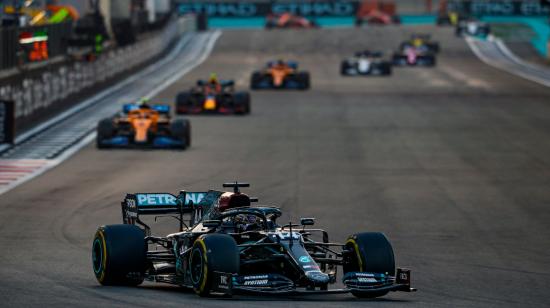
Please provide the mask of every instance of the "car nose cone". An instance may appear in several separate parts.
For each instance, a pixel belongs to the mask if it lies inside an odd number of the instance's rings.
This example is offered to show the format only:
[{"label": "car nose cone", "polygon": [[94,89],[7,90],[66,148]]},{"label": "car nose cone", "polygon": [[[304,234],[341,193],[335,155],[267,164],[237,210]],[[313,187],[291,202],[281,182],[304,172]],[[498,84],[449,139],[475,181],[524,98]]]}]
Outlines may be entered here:
[{"label": "car nose cone", "polygon": [[319,271],[308,271],[307,273],[306,271],[306,276],[309,280],[313,282],[317,285],[323,285],[328,283],[330,279],[329,275],[326,274]]}]

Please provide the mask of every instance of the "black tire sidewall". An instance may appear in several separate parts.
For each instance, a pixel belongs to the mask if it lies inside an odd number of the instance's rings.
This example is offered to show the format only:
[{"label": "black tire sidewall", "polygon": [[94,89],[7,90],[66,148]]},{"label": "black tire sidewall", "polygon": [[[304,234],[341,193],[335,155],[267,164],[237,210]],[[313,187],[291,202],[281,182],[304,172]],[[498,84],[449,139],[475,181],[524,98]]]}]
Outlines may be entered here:
[{"label": "black tire sidewall", "polygon": [[[94,274],[99,283],[103,285],[140,285],[143,281],[143,276],[146,265],[146,260],[147,246],[144,239],[144,231],[133,225],[107,225],[99,228],[95,234],[92,246],[92,258]],[[101,250],[101,267],[97,269],[94,262],[97,258],[95,253],[98,244]],[[127,275],[131,273],[140,275],[130,278]]]},{"label": "black tire sidewall", "polygon": [[[347,249],[352,249],[355,255],[351,257],[359,264],[349,264],[344,266],[344,273],[355,271],[363,272],[382,273],[393,276],[395,275],[395,262],[393,250],[390,243],[387,239],[384,234],[377,232],[366,232],[352,235],[348,239],[345,245]],[[352,291],[353,295],[360,298],[372,298],[386,295],[389,291],[371,292]]]},{"label": "black tire sidewall", "polygon": [[114,123],[112,118],[105,118],[101,120],[100,120],[98,124],[97,129],[96,143],[98,148],[107,148],[107,146],[103,145],[101,142],[102,140],[111,138],[115,135],[116,131]]},{"label": "black tire sidewall", "polygon": [[194,267],[193,260],[193,254],[199,251],[202,255],[202,275],[198,281],[192,281],[195,292],[201,296],[207,296],[210,294],[212,281],[210,280],[214,272],[219,272],[235,274],[239,273],[240,262],[239,251],[236,242],[231,236],[224,234],[208,234],[200,237],[194,242],[190,260],[190,268]]},{"label": "black tire sidewall", "polygon": [[190,146],[191,144],[191,126],[189,120],[179,118],[181,119],[174,119],[170,125],[170,132],[173,138],[177,139],[179,141],[185,141],[184,145],[182,146],[185,148]]}]

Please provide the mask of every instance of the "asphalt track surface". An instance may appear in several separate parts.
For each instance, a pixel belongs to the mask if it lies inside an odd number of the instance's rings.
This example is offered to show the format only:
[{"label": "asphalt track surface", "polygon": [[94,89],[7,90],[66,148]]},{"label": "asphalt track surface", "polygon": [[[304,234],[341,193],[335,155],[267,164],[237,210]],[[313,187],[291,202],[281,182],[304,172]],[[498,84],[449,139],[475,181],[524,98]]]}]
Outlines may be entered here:
[{"label": "asphalt track surface", "polygon": [[[222,78],[235,78],[241,88],[246,88],[250,72],[272,58],[293,58],[311,72],[313,89],[305,92],[256,91],[252,95],[251,116],[192,116],[193,147],[186,151],[97,150],[92,143],[58,167],[0,197],[0,306],[139,306],[253,307],[412,306],[545,306],[550,300],[548,285],[550,278],[550,90],[484,65],[470,51],[464,41],[453,37],[452,30],[425,27],[287,31],[236,30],[224,32],[209,60],[157,96],[153,102],[172,102],[176,93],[215,71]],[[221,182],[235,179],[252,182],[251,194],[260,197],[261,203],[281,206],[286,214],[283,219],[316,216],[318,225],[327,229],[333,241],[343,241],[351,232],[382,231],[392,240],[398,265],[410,268],[417,293],[392,293],[378,300],[360,301],[349,295],[306,297],[246,297],[203,299],[177,287],[147,283],[138,288],[100,287],[91,270],[91,239],[98,225],[120,223],[120,202],[126,192],[197,190],[220,187]],[[390,51],[413,30],[432,31],[444,48],[436,68],[396,68],[391,78],[339,77],[339,60],[364,47]],[[176,230],[176,224],[167,219],[153,225],[159,235]]]}]

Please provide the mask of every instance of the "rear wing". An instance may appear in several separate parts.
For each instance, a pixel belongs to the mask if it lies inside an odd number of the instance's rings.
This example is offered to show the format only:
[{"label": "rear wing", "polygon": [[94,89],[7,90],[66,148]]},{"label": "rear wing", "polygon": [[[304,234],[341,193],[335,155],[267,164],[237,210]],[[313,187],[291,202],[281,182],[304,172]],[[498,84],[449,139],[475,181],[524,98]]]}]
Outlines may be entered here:
[{"label": "rear wing", "polygon": [[181,222],[183,214],[193,213],[196,204],[199,204],[207,194],[207,192],[191,192],[181,191],[179,195],[176,196],[169,193],[141,193],[127,194],[123,201],[121,202],[123,223],[126,224],[135,224],[137,223],[145,227],[145,229],[149,229],[149,227],[139,220],[139,215],[161,215],[178,214]]},{"label": "rear wing", "polygon": [[189,213],[193,211],[193,204],[198,204],[208,192],[187,192],[183,191],[177,196],[167,193],[143,193],[127,194],[124,200],[121,204],[124,209],[139,215],[156,215],[180,213],[180,212]]}]

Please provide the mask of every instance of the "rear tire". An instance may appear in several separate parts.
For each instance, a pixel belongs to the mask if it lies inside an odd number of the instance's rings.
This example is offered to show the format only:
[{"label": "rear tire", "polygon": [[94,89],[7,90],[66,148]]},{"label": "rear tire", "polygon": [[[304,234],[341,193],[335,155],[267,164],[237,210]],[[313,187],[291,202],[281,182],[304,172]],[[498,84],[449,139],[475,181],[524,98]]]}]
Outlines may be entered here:
[{"label": "rear tire", "polygon": [[247,92],[238,92],[234,94],[234,99],[235,109],[238,105],[243,107],[243,111],[236,111],[236,114],[242,114],[240,115],[249,114],[250,112],[250,94]]},{"label": "rear tire", "polygon": [[436,58],[433,56],[425,58],[428,60],[427,66],[432,67],[436,66]]},{"label": "rear tire", "polygon": [[[354,252],[347,264],[344,264],[344,273],[351,272],[363,272],[382,273],[393,276],[395,275],[395,263],[393,250],[390,243],[384,234],[376,232],[366,232],[350,236],[346,242],[345,247]],[[386,295],[389,291],[371,292],[367,293],[358,291],[352,291],[353,295],[360,298],[372,298]]]},{"label": "rear tire", "polygon": [[232,274],[237,274],[239,271],[240,263],[239,250],[235,241],[231,236],[224,234],[207,234],[198,238],[193,245],[190,257],[190,267],[191,279],[195,292],[200,296],[208,296],[212,289],[212,279],[214,271]]},{"label": "rear tire", "polygon": [[437,54],[438,52],[439,54],[441,50],[440,45],[439,43],[432,43],[431,42],[430,47],[433,51],[433,52]]},{"label": "rear tire", "polygon": [[97,127],[97,131],[96,142],[97,148],[101,149],[108,148],[108,146],[103,144],[102,143],[101,141],[105,139],[109,139],[113,137],[115,134],[116,130],[112,118],[107,118],[100,120]]},{"label": "rear tire", "polygon": [[187,111],[191,104],[190,99],[191,101],[191,96],[189,92],[182,92],[177,95],[176,100],[176,114],[185,114],[189,112]]},{"label": "rear tire", "polygon": [[342,76],[346,76],[348,75],[347,72],[349,66],[347,62],[348,61],[342,61],[341,64],[340,68],[340,72]]},{"label": "rear tire", "polygon": [[115,285],[136,286],[142,283],[144,279],[144,274],[147,262],[146,261],[147,246],[144,239],[144,232],[136,226],[123,224],[121,225],[108,225],[100,227],[95,234],[92,247],[92,260],[94,273],[99,283],[103,285]]},{"label": "rear tire", "polygon": [[176,119],[170,124],[171,134],[173,137],[179,141],[183,141],[183,144],[182,149],[184,149],[191,146],[191,125],[188,119]]},{"label": "rear tire", "polygon": [[391,63],[387,62],[384,62],[382,65],[382,75],[384,75],[388,76],[392,74],[392,67]]}]

